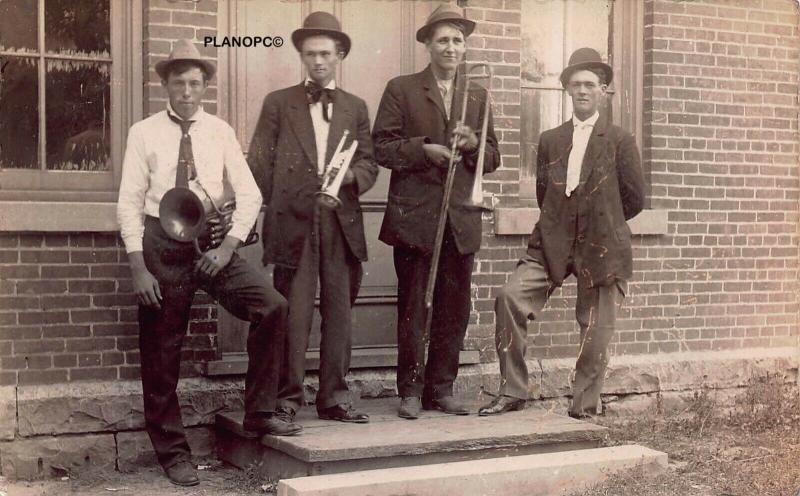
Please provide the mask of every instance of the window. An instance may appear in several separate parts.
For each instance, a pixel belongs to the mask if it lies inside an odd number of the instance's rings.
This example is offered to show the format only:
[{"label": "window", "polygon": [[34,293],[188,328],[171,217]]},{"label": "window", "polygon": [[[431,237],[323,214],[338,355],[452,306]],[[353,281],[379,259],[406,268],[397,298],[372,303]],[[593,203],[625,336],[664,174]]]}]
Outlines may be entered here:
[{"label": "window", "polygon": [[0,149],[0,199],[29,199],[32,194],[39,199],[69,199],[69,192],[111,193],[117,188],[124,136],[128,127],[141,113],[140,87],[141,75],[141,54],[131,49],[140,47],[140,1],[84,0],[3,0],[0,4]]},{"label": "window", "polygon": [[[558,126],[571,116],[571,100],[560,84],[559,77],[573,51],[581,47],[595,48],[615,71],[614,81],[610,87],[606,110],[614,117],[614,122],[633,132],[640,140],[641,132],[635,127],[641,125],[641,77],[635,75],[641,73],[641,33],[636,29],[641,27],[643,21],[636,21],[642,12],[642,0],[628,0],[613,2],[609,0],[530,0],[522,3],[522,14],[521,141],[520,197],[535,199],[536,150],[540,134],[544,131]],[[631,108],[623,103],[635,102],[638,95],[639,108]]]}]

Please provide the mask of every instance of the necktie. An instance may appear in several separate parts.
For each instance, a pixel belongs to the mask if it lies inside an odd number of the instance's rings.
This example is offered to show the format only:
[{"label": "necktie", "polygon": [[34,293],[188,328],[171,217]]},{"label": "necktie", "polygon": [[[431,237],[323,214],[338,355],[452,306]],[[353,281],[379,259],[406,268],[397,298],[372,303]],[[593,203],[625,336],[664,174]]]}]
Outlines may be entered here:
[{"label": "necktie", "polygon": [[452,101],[452,96],[451,91],[453,84],[452,82],[448,85],[446,81],[439,80],[437,83],[441,94],[445,108],[446,114],[447,119],[449,120],[450,116]]},{"label": "necktie", "polygon": [[574,126],[573,139],[573,146],[570,152],[568,163],[566,185],[565,194],[569,197],[574,190],[578,187],[579,183],[583,157],[585,153],[588,140],[588,134],[590,134],[594,125],[586,123],[580,123]]},{"label": "necktie", "polygon": [[318,102],[322,103],[323,118],[326,122],[330,122],[328,111],[328,104],[333,102],[334,98],[334,90],[322,87],[313,81],[307,81],[305,87],[306,97],[309,105],[312,105]]},{"label": "necktie", "polygon": [[180,143],[178,161],[176,176],[176,187],[188,187],[188,181],[196,176],[192,148],[191,137],[188,132],[191,125],[194,121],[182,120],[168,112],[169,118],[174,122],[180,125],[182,134]]}]

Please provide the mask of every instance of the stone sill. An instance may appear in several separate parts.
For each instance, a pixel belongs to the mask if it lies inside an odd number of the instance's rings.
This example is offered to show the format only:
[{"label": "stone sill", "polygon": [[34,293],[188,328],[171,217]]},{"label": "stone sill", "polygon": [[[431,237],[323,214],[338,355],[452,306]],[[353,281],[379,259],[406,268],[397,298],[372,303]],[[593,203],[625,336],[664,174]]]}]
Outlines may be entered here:
[{"label": "stone sill", "polygon": [[[113,432],[144,429],[140,381],[86,381],[45,385],[0,386],[0,440],[69,434]],[[746,386],[752,377],[778,373],[786,384],[798,384],[798,349],[794,347],[776,348],[750,348],[730,351],[669,353],[645,355],[625,355],[612,357],[606,377],[604,395],[641,395],[714,389],[739,388]],[[217,412],[242,409],[243,379],[201,378],[181,379],[178,389],[184,423],[188,427],[211,425]],[[569,378],[574,365],[574,358],[527,360],[530,372],[530,399],[562,399],[569,394]],[[352,390],[363,398],[396,396],[396,372],[394,368],[352,370],[348,381]],[[484,390],[494,393],[499,387],[500,380],[498,362],[461,366],[455,385],[457,394]],[[306,382],[306,399],[312,401],[318,384],[316,373],[309,373]]]},{"label": "stone sill", "polygon": [[0,201],[0,232],[118,232],[119,228],[116,219],[116,203],[112,202],[22,201]]},{"label": "stone sill", "polygon": [[[494,208],[494,234],[499,235],[529,235],[532,231],[539,218],[539,209],[530,207],[504,208]],[[668,226],[667,222],[668,210],[645,209],[628,222],[633,235],[663,235],[668,234]]]}]

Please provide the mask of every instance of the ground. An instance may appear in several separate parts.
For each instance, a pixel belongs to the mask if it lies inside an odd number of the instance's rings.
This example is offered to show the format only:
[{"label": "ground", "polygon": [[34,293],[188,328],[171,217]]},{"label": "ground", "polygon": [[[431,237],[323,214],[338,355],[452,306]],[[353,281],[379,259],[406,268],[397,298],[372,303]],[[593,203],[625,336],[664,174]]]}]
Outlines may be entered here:
[{"label": "ground", "polygon": [[[663,413],[658,405],[635,418],[598,418],[597,422],[610,428],[605,445],[639,444],[668,453],[670,462],[667,472],[657,477],[644,476],[636,471],[613,476],[602,484],[575,492],[572,496],[795,496],[800,485],[800,400],[796,386],[783,385],[773,377],[756,378],[732,404],[720,402],[713,390],[696,392],[684,411]],[[76,494],[87,496],[246,496],[274,494],[274,483],[260,480],[252,473],[244,472],[216,462],[201,465],[201,485],[186,489],[171,485],[157,468],[144,469],[132,474],[89,472],[74,475],[64,480],[31,483],[0,481],[0,496],[62,496]]]}]

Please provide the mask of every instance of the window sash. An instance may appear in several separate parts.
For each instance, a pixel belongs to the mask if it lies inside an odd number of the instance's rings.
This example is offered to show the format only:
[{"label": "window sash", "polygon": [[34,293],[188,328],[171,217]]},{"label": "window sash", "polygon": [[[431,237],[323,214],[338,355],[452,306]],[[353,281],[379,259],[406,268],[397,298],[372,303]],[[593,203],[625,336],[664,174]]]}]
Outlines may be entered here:
[{"label": "window sash", "polygon": [[[142,68],[141,39],[142,15],[141,0],[129,0],[122,2],[111,0],[109,13],[111,42],[110,117],[111,150],[109,171],[69,171],[47,170],[44,162],[46,141],[44,134],[45,120],[40,118],[40,135],[39,146],[40,169],[0,169],[0,200],[36,199],[41,200],[85,201],[115,201],[121,175],[121,166],[127,129],[142,116]],[[110,61],[103,57],[77,57],[43,52],[43,7],[40,2],[39,29],[39,51],[35,53],[5,53],[9,56],[20,57],[33,57],[39,60],[39,88],[40,116],[45,116],[44,99],[46,68],[43,61],[51,59]],[[75,193],[86,192],[89,196]]]}]

